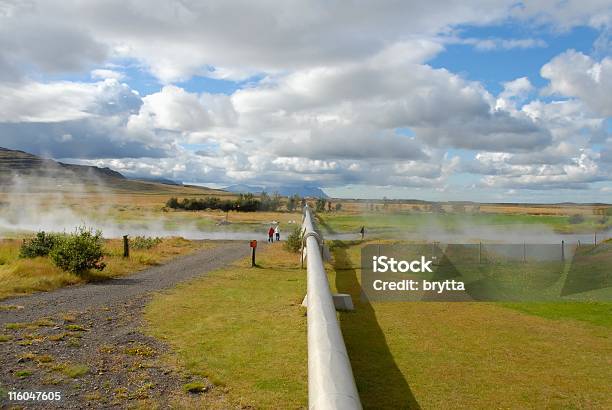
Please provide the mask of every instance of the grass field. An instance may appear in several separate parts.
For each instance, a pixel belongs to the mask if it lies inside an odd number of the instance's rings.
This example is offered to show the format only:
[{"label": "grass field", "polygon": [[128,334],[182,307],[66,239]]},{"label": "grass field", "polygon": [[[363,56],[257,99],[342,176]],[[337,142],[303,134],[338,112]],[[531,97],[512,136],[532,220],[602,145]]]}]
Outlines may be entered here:
[{"label": "grass field", "polygon": [[[335,261],[328,268],[331,287],[352,294],[357,310],[338,314],[364,408],[388,409],[405,408],[491,408],[491,402],[498,408],[611,408],[609,387],[612,382],[610,368],[612,353],[610,303],[522,304],[417,302],[386,302],[368,303],[360,300],[359,245],[337,243],[332,248]],[[178,354],[179,362],[190,372],[208,377],[225,387],[234,403],[257,408],[297,408],[306,406],[306,338],[303,311],[298,305],[305,292],[305,271],[298,270],[296,257],[275,247],[260,252],[261,268],[251,269],[245,260],[241,265],[222,270],[155,298],[147,310],[150,333],[169,342]]]},{"label": "grass field", "polygon": [[[167,342],[177,351],[181,365],[192,374],[208,377],[215,385],[226,387],[229,397],[229,407],[253,405],[257,408],[302,408],[306,406],[307,396],[306,378],[307,372],[306,326],[305,309],[300,306],[305,290],[305,276],[298,264],[298,255],[285,252],[279,243],[260,250],[257,268],[250,268],[250,260],[210,274],[205,278],[181,285],[173,291],[156,296],[146,310],[149,333]],[[205,407],[224,406],[204,395],[199,405]]]},{"label": "grass field", "polygon": [[96,281],[129,274],[147,267],[160,264],[172,257],[188,253],[205,246],[215,246],[208,242],[204,243],[189,241],[178,238],[167,238],[153,248],[140,250],[132,249],[129,258],[123,258],[123,243],[119,240],[105,240],[105,260],[106,266],[104,270],[87,273],[81,276],[65,272],[55,266],[48,257],[41,257],[30,259],[19,259],[20,240],[0,240],[0,300],[8,297],[28,294],[39,291],[48,291],[64,286],[92,281]]},{"label": "grass field", "polygon": [[493,214],[484,213],[474,214],[451,213],[435,214],[422,212],[416,213],[395,213],[367,212],[363,214],[333,213],[327,213],[320,215],[320,219],[324,222],[328,232],[358,232],[363,225],[369,234],[390,236],[395,233],[407,232],[446,231],[450,232],[473,231],[473,237],[477,237],[479,227],[488,227],[502,230],[510,226],[523,227],[540,227],[544,230],[557,233],[592,233],[606,230],[611,226],[607,223],[602,225],[600,216],[586,216],[583,223],[573,224],[569,223],[570,216],[564,215],[537,215],[497,213]]}]

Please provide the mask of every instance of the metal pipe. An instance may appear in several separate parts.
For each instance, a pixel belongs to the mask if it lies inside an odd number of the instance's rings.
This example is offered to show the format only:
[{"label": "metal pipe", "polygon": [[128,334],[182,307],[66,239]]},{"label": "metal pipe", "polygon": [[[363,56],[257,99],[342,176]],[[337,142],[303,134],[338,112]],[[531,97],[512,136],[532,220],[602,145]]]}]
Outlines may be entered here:
[{"label": "metal pipe", "polygon": [[320,236],[315,232],[309,207],[305,205],[303,226],[305,231],[305,240],[307,256],[307,313],[308,335],[308,379],[309,409],[314,410],[343,409],[350,410],[362,408],[355,383],[348,355],[337,318],[334,304],[323,262],[318,240]]}]

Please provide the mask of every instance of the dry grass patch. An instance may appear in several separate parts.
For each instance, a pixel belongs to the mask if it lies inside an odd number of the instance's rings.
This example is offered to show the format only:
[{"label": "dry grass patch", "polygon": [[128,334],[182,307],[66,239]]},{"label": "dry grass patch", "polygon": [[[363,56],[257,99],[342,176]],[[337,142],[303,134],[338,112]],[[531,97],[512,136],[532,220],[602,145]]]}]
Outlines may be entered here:
[{"label": "dry grass patch", "polygon": [[0,255],[4,255],[5,264],[0,264],[0,299],[27,294],[39,291],[47,291],[69,285],[121,276],[141,270],[148,267],[161,264],[174,257],[190,253],[198,249],[215,246],[209,242],[198,242],[190,241],[180,238],[167,238],[151,249],[137,250],[132,250],[129,258],[123,258],[123,244],[121,240],[106,240],[104,248],[106,268],[100,272],[93,272],[78,276],[71,273],[65,272],[53,265],[48,257],[41,257],[30,259],[18,259],[20,240],[0,240]]}]

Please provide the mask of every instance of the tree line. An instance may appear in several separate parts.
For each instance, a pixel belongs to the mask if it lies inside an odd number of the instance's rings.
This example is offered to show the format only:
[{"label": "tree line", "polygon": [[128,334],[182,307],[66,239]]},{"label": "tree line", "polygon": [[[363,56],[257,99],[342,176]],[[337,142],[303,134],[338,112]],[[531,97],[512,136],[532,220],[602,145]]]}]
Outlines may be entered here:
[{"label": "tree line", "polygon": [[[212,196],[199,198],[185,198],[181,200],[175,197],[170,198],[166,203],[166,207],[173,209],[194,210],[221,210],[225,212],[231,211],[244,212],[267,211],[276,211],[280,209],[282,205],[282,199],[280,195],[276,193],[270,195],[263,191],[258,197],[251,193],[242,194],[236,199],[228,199],[222,200],[221,198]],[[285,206],[288,211],[292,212],[301,205],[304,201],[299,195],[292,195],[286,202]]]}]

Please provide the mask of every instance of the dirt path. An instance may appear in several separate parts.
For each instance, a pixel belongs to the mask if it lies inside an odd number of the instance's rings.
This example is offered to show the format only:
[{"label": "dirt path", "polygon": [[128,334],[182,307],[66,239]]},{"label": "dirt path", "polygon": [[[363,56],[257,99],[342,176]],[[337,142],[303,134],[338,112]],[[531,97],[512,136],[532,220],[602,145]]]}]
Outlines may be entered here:
[{"label": "dirt path", "polygon": [[218,242],[216,247],[172,260],[164,265],[142,271],[130,276],[98,283],[64,288],[56,291],[6,300],[0,303],[0,335],[5,341],[0,342],[0,405],[30,407],[38,406],[48,408],[51,402],[7,401],[7,392],[17,391],[42,392],[60,392],[62,400],[52,403],[57,408],[126,408],[139,403],[164,405],[173,400],[182,400],[184,384],[194,380],[162,364],[158,357],[168,351],[166,345],[141,333],[142,310],[153,291],[163,290],[183,281],[222,267],[248,254],[249,248],[243,241],[233,242]]}]

